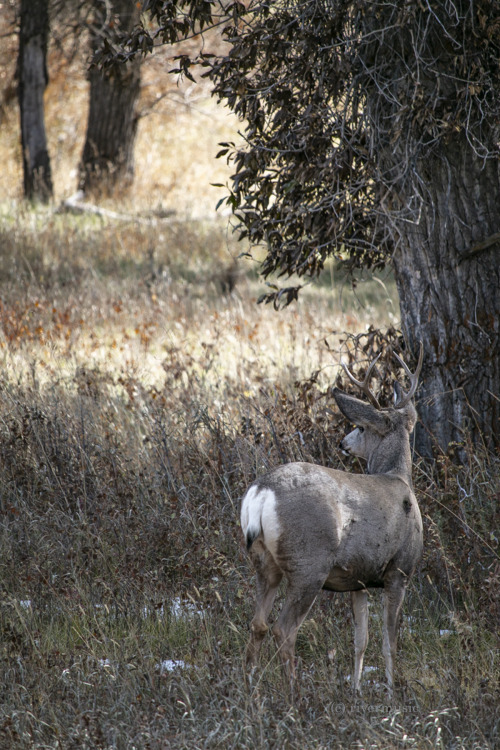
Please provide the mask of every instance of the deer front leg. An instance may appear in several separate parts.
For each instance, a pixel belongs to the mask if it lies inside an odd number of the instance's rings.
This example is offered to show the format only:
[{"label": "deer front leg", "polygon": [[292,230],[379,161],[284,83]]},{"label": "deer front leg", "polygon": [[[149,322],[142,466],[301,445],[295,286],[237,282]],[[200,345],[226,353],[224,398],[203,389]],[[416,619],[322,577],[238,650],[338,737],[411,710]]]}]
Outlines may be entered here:
[{"label": "deer front leg", "polygon": [[394,664],[396,656],[397,644],[397,637],[400,613],[406,590],[406,578],[401,574],[394,579],[385,583],[384,611],[383,624],[383,651],[385,660],[387,685],[389,696],[392,697],[394,684]]},{"label": "deer front leg", "polygon": [[354,624],[354,644],[355,656],[353,680],[353,689],[356,693],[360,693],[360,682],[363,666],[364,656],[368,642],[368,592],[365,590],[351,592],[351,601]]}]

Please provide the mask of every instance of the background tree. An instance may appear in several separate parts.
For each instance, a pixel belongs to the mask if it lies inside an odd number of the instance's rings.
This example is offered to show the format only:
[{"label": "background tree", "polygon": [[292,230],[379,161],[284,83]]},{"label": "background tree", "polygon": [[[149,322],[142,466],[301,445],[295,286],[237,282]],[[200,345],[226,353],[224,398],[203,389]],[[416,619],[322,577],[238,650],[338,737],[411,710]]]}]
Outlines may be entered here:
[{"label": "background tree", "polygon": [[20,9],[20,21],[18,67],[18,94],[20,110],[21,135],[24,183],[24,193],[27,198],[48,201],[52,195],[53,191],[50,161],[47,145],[44,114],[44,92],[48,82],[48,77],[46,61],[49,30],[49,21],[48,0],[21,0]]},{"label": "background tree", "polygon": [[[117,185],[123,186],[132,180],[134,168],[134,148],[138,122],[136,105],[140,90],[140,60],[136,58],[118,68],[109,71],[92,66],[89,72],[90,96],[87,129],[80,167],[79,187],[85,191],[113,192]],[[103,44],[108,49],[133,29],[140,16],[140,4],[130,0],[94,0],[95,17],[91,27],[91,48],[94,55]]]},{"label": "background tree", "polygon": [[[225,147],[236,168],[229,202],[242,223],[242,234],[267,247],[262,275],[312,277],[320,273],[328,256],[334,255],[350,267],[379,267],[392,261],[399,293],[403,333],[410,352],[416,352],[418,339],[424,341],[425,357],[419,410],[423,426],[417,437],[420,451],[431,454],[433,441],[443,450],[469,433],[491,446],[499,446],[500,382],[500,176],[499,161],[500,67],[500,4],[494,0],[465,0],[392,3],[361,0],[281,0],[270,2],[230,3],[225,10],[232,20],[225,31],[232,50],[220,59],[201,56],[214,81],[216,93],[247,122],[244,148]],[[150,1],[146,3],[167,42],[220,21],[218,4]],[[277,304],[294,300],[300,287],[296,284],[285,289],[272,288],[266,299]],[[130,40],[132,50],[146,49],[143,29]],[[179,68],[187,70],[191,62],[183,56]]]}]

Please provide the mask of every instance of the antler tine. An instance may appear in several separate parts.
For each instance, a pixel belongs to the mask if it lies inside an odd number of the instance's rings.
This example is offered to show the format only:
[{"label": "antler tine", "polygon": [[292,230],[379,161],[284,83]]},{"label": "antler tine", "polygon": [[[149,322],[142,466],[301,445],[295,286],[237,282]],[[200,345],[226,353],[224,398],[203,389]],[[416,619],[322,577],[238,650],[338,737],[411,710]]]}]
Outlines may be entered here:
[{"label": "antler tine", "polygon": [[362,390],[368,398],[372,405],[380,411],[381,407],[376,397],[369,388],[369,382],[371,377],[372,371],[381,355],[381,351],[377,357],[373,360],[369,366],[363,381],[357,380],[350,372],[345,363],[341,363],[343,368],[351,382]]},{"label": "antler tine", "polygon": [[416,369],[414,373],[411,372],[406,364],[400,356],[395,351],[393,354],[407,375],[410,381],[410,389],[404,396],[401,402],[397,406],[397,408],[402,408],[407,405],[414,395],[418,385],[418,381],[422,366],[423,360],[423,352],[424,350],[422,341],[420,341],[420,346],[419,357]]}]

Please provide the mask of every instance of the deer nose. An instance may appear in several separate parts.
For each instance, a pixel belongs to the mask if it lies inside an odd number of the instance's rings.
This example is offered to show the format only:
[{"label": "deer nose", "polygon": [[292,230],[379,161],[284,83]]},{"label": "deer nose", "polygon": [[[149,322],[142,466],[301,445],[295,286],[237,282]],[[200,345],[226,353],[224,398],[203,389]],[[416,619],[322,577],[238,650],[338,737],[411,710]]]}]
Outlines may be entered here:
[{"label": "deer nose", "polygon": [[350,455],[349,452],[349,451],[345,444],[345,439],[346,438],[342,439],[339,445],[341,452],[345,455]]}]

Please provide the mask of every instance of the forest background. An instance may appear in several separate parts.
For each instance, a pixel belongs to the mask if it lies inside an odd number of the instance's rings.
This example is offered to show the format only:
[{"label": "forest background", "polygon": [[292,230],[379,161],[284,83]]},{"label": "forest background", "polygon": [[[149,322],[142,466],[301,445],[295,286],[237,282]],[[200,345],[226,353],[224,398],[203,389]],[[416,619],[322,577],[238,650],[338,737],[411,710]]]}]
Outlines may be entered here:
[{"label": "forest background", "polygon": [[[214,210],[230,175],[232,166],[214,158],[220,142],[238,138],[239,123],[211,97],[208,82],[179,81],[166,75],[173,54],[165,46],[143,64],[133,185],[95,203],[100,212],[81,211],[65,204],[76,189],[88,107],[87,48],[69,49],[54,36],[48,52],[49,83],[45,95],[46,124],[55,195],[47,205],[29,205],[22,199],[22,164],[15,76],[17,39],[4,24],[1,33],[0,212],[1,269],[0,537],[2,694],[0,708],[1,747],[152,747],[495,747],[499,732],[499,655],[498,458],[484,448],[468,446],[468,462],[454,462],[452,450],[431,463],[417,460],[414,474],[425,527],[425,553],[405,602],[394,704],[386,705],[380,647],[381,612],[378,594],[372,596],[371,634],[362,702],[351,696],[352,638],[348,596],[323,594],[300,632],[297,649],[300,660],[299,698],[290,705],[271,643],[260,674],[246,684],[241,659],[251,615],[254,582],[239,538],[239,498],[254,476],[283,461],[306,460],[355,471],[361,468],[341,455],[337,446],[348,425],[334,411],[328,388],[338,380],[341,356],[365,367],[373,352],[398,343],[398,301],[391,273],[361,278],[354,290],[333,261],[292,307],[278,313],[255,302],[264,289],[254,262],[237,258],[246,248],[235,241],[227,216]],[[389,398],[390,358],[379,373],[383,397]]]}]

